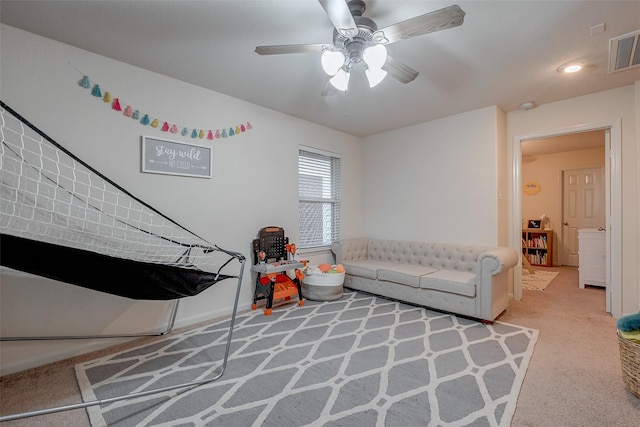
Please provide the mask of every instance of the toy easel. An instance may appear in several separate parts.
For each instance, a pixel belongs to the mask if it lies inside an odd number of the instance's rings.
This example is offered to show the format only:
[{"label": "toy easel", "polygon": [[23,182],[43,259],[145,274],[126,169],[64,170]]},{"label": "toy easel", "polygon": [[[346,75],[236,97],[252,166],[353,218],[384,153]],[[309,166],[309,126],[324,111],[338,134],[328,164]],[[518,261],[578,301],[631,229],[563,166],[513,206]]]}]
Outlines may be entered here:
[{"label": "toy easel", "polygon": [[[295,244],[289,244],[288,238],[284,236],[284,230],[279,227],[263,227],[259,233],[259,238],[253,241],[254,264],[251,270],[257,273],[252,310],[256,310],[258,299],[266,299],[266,306],[264,312],[267,316],[272,314],[273,301],[281,299],[290,300],[293,295],[298,295],[298,306],[304,306],[300,281],[305,277],[299,269],[304,267],[304,264],[294,259],[296,249]],[[286,273],[287,270],[295,270],[295,279],[291,279]]]}]

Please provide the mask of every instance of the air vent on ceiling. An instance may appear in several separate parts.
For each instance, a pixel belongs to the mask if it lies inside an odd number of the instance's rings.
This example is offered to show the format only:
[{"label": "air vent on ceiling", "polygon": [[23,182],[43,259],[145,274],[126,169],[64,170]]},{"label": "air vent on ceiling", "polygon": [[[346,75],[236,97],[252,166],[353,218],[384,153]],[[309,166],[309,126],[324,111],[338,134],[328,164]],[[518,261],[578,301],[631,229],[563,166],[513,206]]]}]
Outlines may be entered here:
[{"label": "air vent on ceiling", "polygon": [[610,39],[609,60],[609,73],[621,71],[640,66],[640,30],[639,30]]}]

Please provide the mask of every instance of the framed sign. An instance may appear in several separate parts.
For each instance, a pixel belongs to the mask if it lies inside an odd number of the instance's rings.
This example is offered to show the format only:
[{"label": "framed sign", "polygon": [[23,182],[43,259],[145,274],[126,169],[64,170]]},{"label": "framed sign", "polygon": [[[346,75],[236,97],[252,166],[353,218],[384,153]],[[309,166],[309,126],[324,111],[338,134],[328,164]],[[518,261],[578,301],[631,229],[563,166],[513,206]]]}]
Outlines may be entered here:
[{"label": "framed sign", "polygon": [[147,136],[142,136],[142,154],[141,158],[142,166],[142,172],[196,177],[207,178],[212,178],[212,152],[210,147],[199,145],[155,138]]},{"label": "framed sign", "polygon": [[531,229],[540,229],[541,227],[541,220],[528,220],[528,228]]},{"label": "framed sign", "polygon": [[541,189],[541,187],[539,183],[535,181],[527,181],[527,182],[523,184],[523,188],[524,194],[529,195],[535,195],[539,193]]}]

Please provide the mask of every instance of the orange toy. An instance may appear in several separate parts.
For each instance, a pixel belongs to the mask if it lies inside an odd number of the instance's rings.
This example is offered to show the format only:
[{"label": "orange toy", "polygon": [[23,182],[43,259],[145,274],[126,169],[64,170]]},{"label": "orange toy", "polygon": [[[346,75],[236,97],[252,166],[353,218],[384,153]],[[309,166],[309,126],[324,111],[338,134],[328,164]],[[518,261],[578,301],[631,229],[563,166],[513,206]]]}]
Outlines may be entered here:
[{"label": "orange toy", "polygon": [[[259,237],[253,241],[254,263],[252,269],[256,274],[256,282],[252,307],[254,311],[257,307],[257,301],[262,299],[266,300],[265,315],[272,315],[272,306],[274,300],[282,299],[286,301],[297,295],[299,307],[304,305],[301,289],[301,282],[305,275],[299,270],[304,264],[292,259],[296,252],[296,244],[290,244],[281,227],[264,227],[259,232]],[[295,278],[291,279],[285,272],[289,270],[295,270]]]},{"label": "orange toy", "polygon": [[323,273],[325,273],[332,269],[332,266],[328,264],[324,263],[318,265],[318,269]]},{"label": "orange toy", "polygon": [[[290,300],[292,296],[298,295],[299,291],[296,283],[295,283],[285,274],[279,274],[272,273],[259,278],[259,282],[266,287],[272,287],[272,301],[282,299],[286,301]],[[272,314],[272,307],[270,306],[264,309],[264,313],[267,317]],[[300,306],[304,306],[304,302],[300,297],[298,304]],[[252,306],[252,310],[256,310],[257,306],[255,302]]]}]

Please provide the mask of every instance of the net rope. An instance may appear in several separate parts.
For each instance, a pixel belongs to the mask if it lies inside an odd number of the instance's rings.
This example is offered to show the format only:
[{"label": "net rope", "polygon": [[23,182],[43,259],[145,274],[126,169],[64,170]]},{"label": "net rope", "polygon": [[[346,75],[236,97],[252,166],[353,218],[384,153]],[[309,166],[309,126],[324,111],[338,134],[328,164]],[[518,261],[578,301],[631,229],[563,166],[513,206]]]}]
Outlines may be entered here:
[{"label": "net rope", "polygon": [[85,250],[128,260],[198,269],[211,272],[217,271],[225,258],[223,251],[146,204],[92,168],[34,127],[0,101],[1,112],[0,177],[0,233],[22,238]]}]

